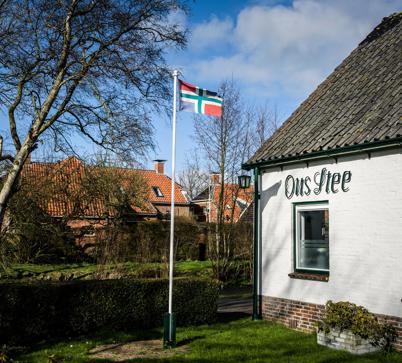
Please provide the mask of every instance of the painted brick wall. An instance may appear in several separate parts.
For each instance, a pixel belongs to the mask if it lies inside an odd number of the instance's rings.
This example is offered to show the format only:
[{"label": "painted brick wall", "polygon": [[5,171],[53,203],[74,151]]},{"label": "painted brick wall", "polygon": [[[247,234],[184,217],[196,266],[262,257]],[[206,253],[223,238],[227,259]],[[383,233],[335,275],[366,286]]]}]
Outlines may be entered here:
[{"label": "painted brick wall", "polygon": [[[260,294],[297,301],[304,301],[323,306],[327,300],[340,301],[346,300],[365,307],[373,313],[402,318],[402,149],[392,151],[373,153],[370,157],[365,154],[333,159],[286,166],[282,171],[280,168],[268,169],[261,176],[261,283]],[[327,200],[329,211],[329,255],[330,273],[328,282],[306,280],[290,278],[288,274],[293,272],[293,202],[316,201]],[[290,174],[296,177],[314,176],[315,172],[320,172],[324,166],[332,172],[351,171],[352,177],[349,192],[328,193],[324,191],[318,195],[312,193],[308,196],[295,196],[289,200],[285,195],[284,186],[286,177]]]}]

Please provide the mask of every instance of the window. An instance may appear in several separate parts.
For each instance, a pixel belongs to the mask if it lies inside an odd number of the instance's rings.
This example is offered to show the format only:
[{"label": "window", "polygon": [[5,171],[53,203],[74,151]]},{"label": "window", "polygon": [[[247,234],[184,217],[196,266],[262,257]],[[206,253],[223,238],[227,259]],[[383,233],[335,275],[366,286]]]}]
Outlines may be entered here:
[{"label": "window", "polygon": [[81,229],[81,233],[83,237],[94,237],[96,236],[94,227],[92,226],[86,226],[88,227],[84,227]]},{"label": "window", "polygon": [[294,210],[295,216],[294,221],[295,241],[294,239],[295,249],[294,247],[295,254],[294,258],[295,264],[295,272],[322,273],[329,274],[329,211],[327,202],[318,202],[314,203],[300,203],[294,204]]},{"label": "window", "polygon": [[162,197],[164,196],[159,187],[155,186],[152,187],[152,188],[154,192],[157,197]]}]

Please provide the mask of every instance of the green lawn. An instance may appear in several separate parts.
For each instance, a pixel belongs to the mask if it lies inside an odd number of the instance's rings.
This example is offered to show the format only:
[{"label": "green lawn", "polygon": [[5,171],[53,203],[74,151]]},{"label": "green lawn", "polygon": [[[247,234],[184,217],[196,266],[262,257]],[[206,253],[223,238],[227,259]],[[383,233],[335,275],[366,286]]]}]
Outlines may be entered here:
[{"label": "green lawn", "polygon": [[[386,355],[379,353],[362,356],[355,356],[346,352],[331,350],[323,347],[317,346],[315,334],[307,334],[293,331],[277,324],[262,321],[254,322],[247,318],[221,318],[219,323],[196,327],[178,328],[177,337],[178,344],[188,346],[188,352],[169,359],[148,359],[144,358],[125,362],[209,362],[213,363],[226,362],[303,363],[371,363],[383,362],[392,363],[402,363],[402,354],[394,353]],[[141,331],[123,334],[99,334],[95,337],[88,336],[70,340],[64,342],[39,346],[24,355],[14,356],[16,362],[49,362],[48,357],[52,355],[57,358],[59,362],[110,362],[110,360],[95,360],[87,358],[87,351],[98,344],[105,343],[120,343],[129,341],[160,338],[162,333],[160,329]]]},{"label": "green lawn", "polygon": [[[51,265],[29,264],[13,264],[4,271],[0,271],[0,279],[38,279],[42,280],[77,279],[87,279],[94,278],[96,274],[103,274],[110,273],[119,274],[128,277],[159,277],[167,274],[167,264],[161,263],[143,263],[127,262],[127,263],[104,265],[99,265],[86,263],[76,264],[57,264]],[[212,266],[210,261],[180,261],[175,263],[175,276],[190,276],[207,277],[212,276]]]}]

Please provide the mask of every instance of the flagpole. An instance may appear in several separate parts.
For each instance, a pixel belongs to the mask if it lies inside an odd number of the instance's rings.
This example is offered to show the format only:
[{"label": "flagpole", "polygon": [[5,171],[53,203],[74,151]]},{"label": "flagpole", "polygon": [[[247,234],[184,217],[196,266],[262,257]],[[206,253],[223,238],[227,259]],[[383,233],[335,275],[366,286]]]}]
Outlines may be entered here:
[{"label": "flagpole", "polygon": [[176,346],[176,317],[173,311],[173,278],[174,256],[174,235],[175,199],[175,170],[176,148],[176,118],[177,88],[178,70],[173,70],[173,106],[172,129],[172,164],[171,187],[171,200],[170,223],[170,229],[169,274],[169,289],[168,308],[168,312],[164,317],[164,348],[172,348]]}]

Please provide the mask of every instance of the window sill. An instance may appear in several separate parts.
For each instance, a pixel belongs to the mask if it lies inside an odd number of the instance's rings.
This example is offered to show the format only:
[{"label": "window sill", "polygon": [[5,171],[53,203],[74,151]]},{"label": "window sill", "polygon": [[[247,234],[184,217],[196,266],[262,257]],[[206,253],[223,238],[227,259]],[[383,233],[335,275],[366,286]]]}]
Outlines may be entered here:
[{"label": "window sill", "polygon": [[301,272],[292,272],[294,273],[289,273],[288,275],[290,278],[307,280],[320,281],[324,282],[328,282],[329,280],[329,275],[323,274],[316,274]]}]

